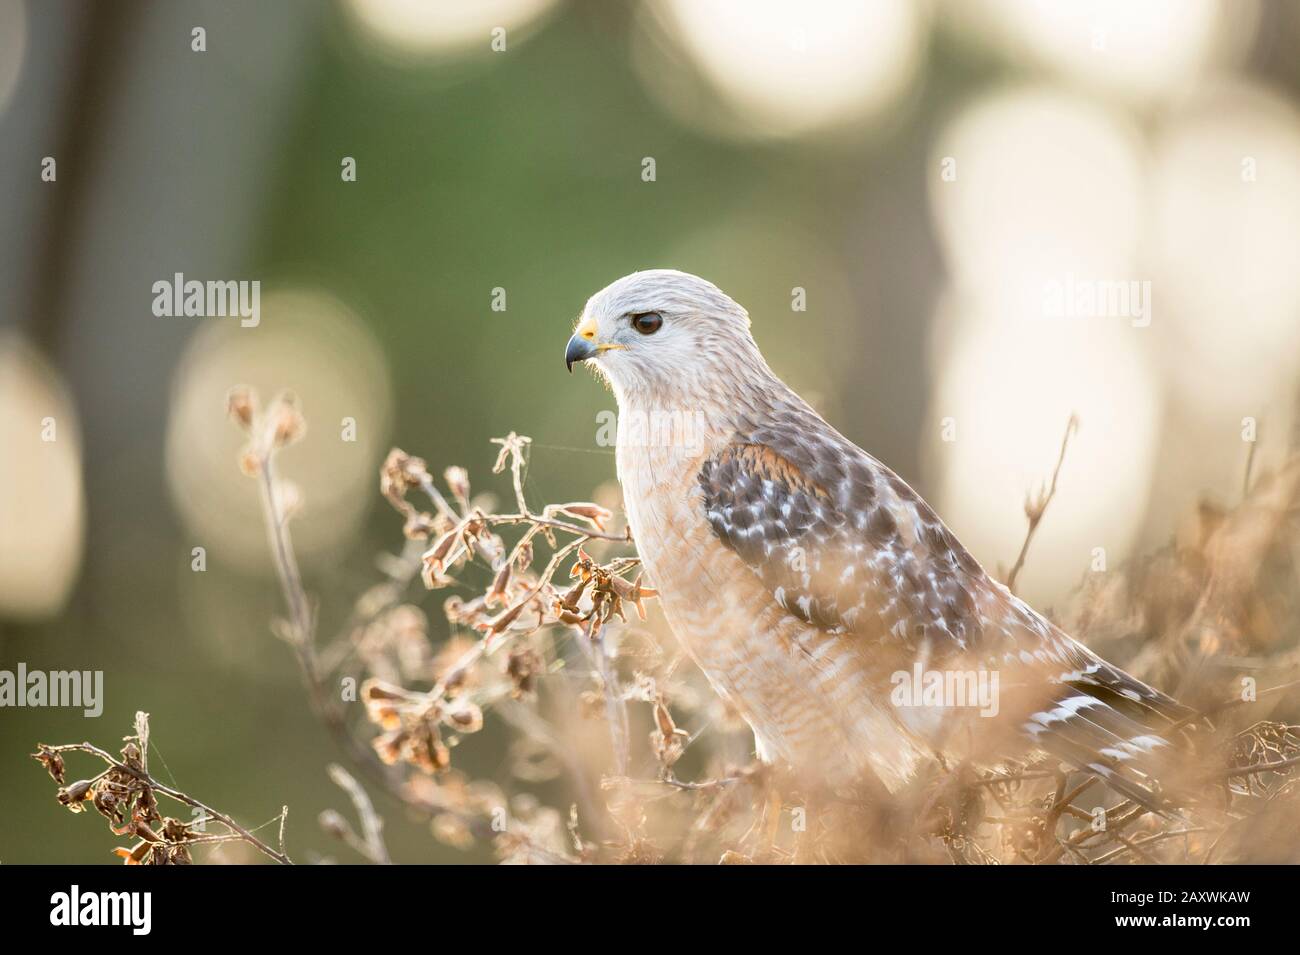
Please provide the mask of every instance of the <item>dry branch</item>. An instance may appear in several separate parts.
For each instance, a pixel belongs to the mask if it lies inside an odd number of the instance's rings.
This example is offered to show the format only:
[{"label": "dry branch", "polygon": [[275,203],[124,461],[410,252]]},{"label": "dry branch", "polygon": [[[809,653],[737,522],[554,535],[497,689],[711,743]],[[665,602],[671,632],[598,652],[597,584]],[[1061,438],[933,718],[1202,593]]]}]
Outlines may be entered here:
[{"label": "dry branch", "polygon": [[[272,848],[228,815],[213,808],[186,793],[157,781],[146,771],[149,742],[148,713],[137,712],[134,734],[125,736],[119,759],[90,742],[53,745],[40,744],[32,757],[42,763],[59,787],[58,801],[74,812],[82,812],[88,804],[107,819],[114,834],[138,840],[132,848],[114,850],[128,864],[190,864],[192,846],[242,840],[280,864],[292,864],[284,849],[284,824],[289,807],[280,810],[280,848]],[[81,752],[99,759],[107,767],[94,777],[67,784],[64,753]],[[203,814],[188,824],[160,814],[157,797],[161,795]],[[206,824],[211,821],[225,828],[225,833],[206,834]]]}]

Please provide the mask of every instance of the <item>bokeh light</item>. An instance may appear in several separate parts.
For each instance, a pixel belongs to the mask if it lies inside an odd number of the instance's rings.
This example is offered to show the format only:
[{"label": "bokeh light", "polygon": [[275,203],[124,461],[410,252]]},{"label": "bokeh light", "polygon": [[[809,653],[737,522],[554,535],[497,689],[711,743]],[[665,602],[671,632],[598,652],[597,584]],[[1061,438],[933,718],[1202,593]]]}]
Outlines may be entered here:
[{"label": "bokeh light", "polygon": [[1296,267],[1300,235],[1300,112],[1280,97],[1255,85],[1221,82],[1200,88],[1170,120],[1158,140],[1152,182],[1151,218],[1163,313],[1170,319],[1168,371],[1182,401],[1209,415],[1250,413],[1282,388],[1291,389],[1300,354],[1300,268]]},{"label": "bokeh light", "polygon": [[555,0],[475,0],[471,4],[454,0],[345,0],[345,7],[368,38],[388,52],[399,56],[422,57],[460,53],[478,48],[485,52],[491,50],[492,30],[499,27],[506,30],[506,45],[523,37],[515,37],[511,31],[532,25],[555,4]]},{"label": "bokeh light", "polygon": [[655,98],[679,119],[713,135],[748,137],[785,137],[852,120],[870,119],[896,102],[916,77],[928,31],[928,7],[903,0],[806,0],[798,5],[772,0],[671,0],[642,6],[642,29],[633,58],[639,74]]},{"label": "bokeh light", "polygon": [[[227,320],[212,321],[196,332],[176,370],[166,449],[168,479],[173,501],[196,545],[205,546],[209,558],[252,573],[265,573],[269,562],[256,484],[238,470],[237,459],[246,437],[225,416],[225,396],[234,383],[248,384],[259,390],[264,405],[283,387],[295,393],[311,424],[304,440],[282,452],[281,474],[297,486],[304,504],[293,526],[295,545],[306,560],[327,556],[351,539],[374,499],[379,462],[385,452],[392,409],[388,371],[383,355],[358,317],[339,301],[317,290],[285,289],[262,295],[261,325],[249,329]],[[343,440],[343,419],[355,419],[355,441]]]},{"label": "bokeh light", "polygon": [[[1041,601],[1060,599],[1093,564],[1094,548],[1103,548],[1107,567],[1124,560],[1138,539],[1153,472],[1162,400],[1160,382],[1147,354],[1149,334],[1139,301],[1152,310],[1151,280],[1141,266],[1145,149],[1139,132],[1125,115],[1075,94],[1045,85],[1004,89],[968,104],[939,136],[930,158],[931,206],[952,281],[932,324],[934,389],[925,444],[931,485],[940,488],[935,505],[965,543],[991,567],[1011,565],[1025,535],[1024,498],[1050,478],[1069,416],[1081,419],[1062,473],[1061,495],[1034,544],[1034,558],[1023,580],[1024,593]],[[1088,283],[1136,283],[1139,292],[1127,314],[1053,312],[1049,293]],[[951,418],[956,434],[947,442],[938,422]]]},{"label": "bokeh light", "polygon": [[[1107,568],[1114,568],[1131,551],[1147,501],[1160,419],[1161,395],[1139,341],[1143,331],[1124,324],[1059,323],[1032,314],[1017,322],[979,315],[980,303],[950,295],[941,303],[934,330],[934,393],[928,418],[927,451],[930,486],[939,488],[933,504],[962,541],[991,570],[1011,566],[1026,534],[1025,498],[1050,480],[1069,417],[1076,413],[1080,421],[1062,468],[1057,495],[1034,541],[1021,592],[1044,605],[1065,595],[1091,567],[1095,548],[1104,548]],[[951,440],[945,442],[944,419],[952,419]]]},{"label": "bokeh light", "polygon": [[11,331],[0,333],[0,447],[4,447],[4,462],[0,469],[0,617],[41,619],[61,612],[78,577],[82,557],[85,509],[82,470],[82,454],[78,418],[71,399],[55,371],[34,350]]},{"label": "bokeh light", "polygon": [[1225,62],[1240,54],[1255,31],[1259,7],[1249,0],[1228,3],[1223,0],[1078,0],[1066,3],[1049,0],[975,0],[947,5],[966,33],[980,34],[1015,57],[1030,61],[1080,85],[1131,100],[1144,101],[1175,94],[1210,62]]},{"label": "bokeh light", "polygon": [[[1131,125],[1121,116],[1081,98],[1046,87],[1024,87],[997,92],[968,105],[939,137],[930,159],[931,204],[947,261],[963,291],[1003,299],[1017,308],[1032,308],[1042,302],[1045,284],[1072,276],[1091,279],[1131,277],[1141,214],[1141,144]],[[949,161],[953,179],[940,175]]]}]

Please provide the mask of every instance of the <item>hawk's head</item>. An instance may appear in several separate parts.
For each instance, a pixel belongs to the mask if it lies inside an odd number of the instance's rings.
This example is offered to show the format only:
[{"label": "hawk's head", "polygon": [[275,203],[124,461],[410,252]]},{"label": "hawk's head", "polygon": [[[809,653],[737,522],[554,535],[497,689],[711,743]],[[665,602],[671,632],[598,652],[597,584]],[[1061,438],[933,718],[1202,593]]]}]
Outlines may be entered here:
[{"label": "hawk's head", "polygon": [[611,383],[617,392],[682,386],[754,362],[762,363],[749,331],[749,319],[745,310],[713,284],[689,273],[663,269],[635,272],[616,281],[589,298],[565,352],[565,362],[570,371],[574,362],[590,360]]}]

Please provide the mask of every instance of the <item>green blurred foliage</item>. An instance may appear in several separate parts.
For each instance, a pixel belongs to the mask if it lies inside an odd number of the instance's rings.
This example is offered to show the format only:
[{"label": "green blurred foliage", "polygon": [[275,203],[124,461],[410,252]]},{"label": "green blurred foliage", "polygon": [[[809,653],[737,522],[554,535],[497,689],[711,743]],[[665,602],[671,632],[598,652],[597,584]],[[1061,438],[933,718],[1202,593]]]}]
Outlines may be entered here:
[{"label": "green blurred foliage", "polygon": [[[564,375],[561,350],[586,296],[628,271],[676,267],[712,278],[751,310],[756,336],[777,371],[816,400],[838,425],[914,480],[930,284],[925,273],[939,268],[926,222],[924,172],[929,123],[981,66],[947,58],[931,64],[926,86],[882,132],[846,130],[817,142],[770,144],[722,143],[685,130],[655,106],[632,74],[628,56],[629,9],[619,4],[566,5],[532,39],[500,57],[484,55],[445,67],[398,67],[363,51],[341,13],[331,15],[301,86],[299,116],[278,147],[278,168],[248,255],[255,273],[286,284],[319,286],[340,297],[364,319],[388,359],[396,403],[392,442],[429,460],[432,469],[463,463],[481,488],[495,453],[487,439],[512,429],[535,438],[527,489],[532,503],[581,497],[614,476],[612,453],[595,445],[597,412],[615,403],[587,374]],[[54,801],[54,786],[26,755],[40,742],[92,741],[114,750],[138,708],[152,713],[157,774],[251,825],[270,819],[289,804],[288,849],[301,862],[323,855],[358,861],[319,831],[314,816],[325,807],[352,810],[325,777],[325,764],[341,756],[310,713],[290,651],[269,632],[281,602],[273,576],[213,563],[203,583],[222,595],[198,611],[190,600],[189,543],[165,501],[125,494],[111,505],[132,514],[133,535],[108,542],[91,526],[83,580],[66,615],[48,624],[6,628],[0,636],[0,661],[106,671],[107,706],[96,722],[67,710],[7,711],[0,741],[0,862],[113,862],[109,849],[123,843],[94,815],[71,816]],[[309,567],[309,589],[321,596],[324,630],[375,577],[374,556],[399,546],[400,520],[379,502],[378,490],[365,535],[337,565]],[[376,796],[395,858],[404,862],[476,859],[443,847],[384,796]],[[493,721],[457,753],[467,771],[500,777],[505,733]],[[91,506],[110,472],[117,483],[160,470],[160,460],[90,462]],[[443,594],[418,595],[438,627]],[[358,182],[340,181],[343,156],[357,158]],[[789,309],[794,286],[808,289],[808,312]],[[657,182],[640,180],[643,156],[656,157]],[[490,310],[496,286],[507,289],[508,311]]]}]

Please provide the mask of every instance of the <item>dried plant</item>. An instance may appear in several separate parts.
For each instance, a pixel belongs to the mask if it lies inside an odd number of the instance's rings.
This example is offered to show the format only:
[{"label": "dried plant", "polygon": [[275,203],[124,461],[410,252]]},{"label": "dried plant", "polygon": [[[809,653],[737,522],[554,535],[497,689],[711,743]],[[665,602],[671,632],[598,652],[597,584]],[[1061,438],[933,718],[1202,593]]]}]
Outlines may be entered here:
[{"label": "dried plant", "polygon": [[[368,724],[331,718],[349,737],[368,738],[371,767],[390,794],[429,816],[435,838],[464,849],[486,839],[506,861],[567,862],[725,861],[911,861],[1081,863],[1251,858],[1263,833],[1297,816],[1294,767],[1300,748],[1300,728],[1272,718],[1233,728],[1232,708],[1203,707],[1221,726],[1199,734],[1200,785],[1212,793],[1190,816],[1162,817],[1106,791],[1099,779],[1046,760],[992,771],[934,763],[903,793],[826,791],[752,762],[749,735],[686,659],[645,626],[645,601],[656,593],[641,577],[628,533],[611,530],[612,509],[590,501],[530,507],[523,489],[531,439],[513,433],[493,440],[499,450],[492,473],[509,475],[512,509],[495,508],[490,495],[475,494],[465,468],[448,467],[440,487],[423,460],[395,448],[380,469],[380,491],[402,518],[405,547],[387,562],[387,579],[362,596],[333,643],[315,646],[313,618],[292,557],[273,458],[287,416],[278,403],[248,422],[271,535],[291,616],[283,630],[313,641],[299,659],[328,662],[326,669],[305,671],[319,698],[340,681],[357,680]],[[1300,491],[1299,462],[1282,475],[1261,480],[1241,507],[1220,514],[1214,532],[1201,541],[1203,572],[1184,618],[1166,616],[1142,631],[1142,646],[1168,646],[1170,628],[1186,637],[1230,606],[1267,597],[1249,589],[1274,535],[1296,534],[1282,522]],[[504,776],[474,779],[453,753],[495,716],[512,735]],[[1127,591],[1151,603],[1185,582],[1139,563],[1105,577],[1112,589],[1141,571],[1141,588]],[[1028,531],[1013,573],[1019,572],[1048,505],[1077,420],[1070,420],[1050,487],[1027,504]],[[1082,589],[1067,614],[1082,638],[1093,639],[1104,617],[1092,585]],[[447,635],[440,639],[412,590],[419,579],[426,592],[451,591],[442,603]],[[330,817],[329,826],[366,858],[384,861],[372,843]],[[573,802],[548,805],[531,792],[565,776]],[[1294,836],[1270,851],[1296,853]],[[1230,553],[1234,574],[1212,564]],[[349,792],[363,819],[372,813]],[[1204,691],[1219,700],[1227,685]]]},{"label": "dried plant", "polygon": [[[292,863],[284,850],[284,829],[288,808],[283,807],[279,816],[280,849],[272,848],[226,814],[213,809],[184,792],[156,781],[148,771],[150,736],[148,713],[137,712],[133,734],[126,736],[118,758],[88,742],[55,745],[39,744],[33,758],[41,763],[58,786],[57,800],[75,814],[91,807],[107,820],[113,833],[135,841],[133,846],[113,850],[127,865],[166,865],[191,864],[193,848],[238,841],[247,843],[282,865]],[[107,767],[94,777],[67,783],[64,754],[78,752],[97,758]],[[159,796],[189,807],[195,816],[189,823],[160,813]],[[221,831],[208,832],[209,824]]]},{"label": "dried plant", "polygon": [[[304,418],[290,395],[261,408],[250,389],[230,393],[230,415],[250,437],[240,467],[256,480],[287,615],[273,627],[295,652],[313,708],[369,783],[429,824],[432,839],[461,850],[487,845],[504,862],[897,862],[1109,864],[1123,862],[1300,860],[1300,727],[1286,690],[1300,659],[1300,525],[1300,458],[1255,481],[1235,508],[1201,505],[1195,528],[1163,552],[1086,580],[1057,622],[1115,662],[1199,708],[1192,809],[1163,817],[1109,791],[1098,778],[1044,759],[990,769],[931,761],[904,792],[829,790],[753,761],[751,734],[645,609],[656,590],[642,578],[628,531],[615,529],[612,502],[579,501],[531,508],[524,493],[531,439],[512,433],[500,438],[493,474],[509,475],[508,509],[474,488],[464,467],[447,467],[438,483],[424,460],[394,448],[380,467],[379,490],[402,520],[402,545],[379,561],[383,577],[359,595],[345,619],[321,637],[316,605],[304,588],[289,530],[300,497],[278,473],[277,452],[304,434]],[[352,805],[358,826],[333,809],[320,815],[321,828],[370,862],[389,862],[382,818],[359,781],[339,765],[329,771]],[[1025,506],[1029,529],[1008,581],[1013,585],[1050,502],[1076,420],[1070,420],[1051,484]],[[170,792],[133,774],[125,752],[118,765],[145,791]],[[441,621],[427,605],[442,592]],[[66,746],[37,754],[53,762]],[[499,767],[486,776],[471,767]]]}]

